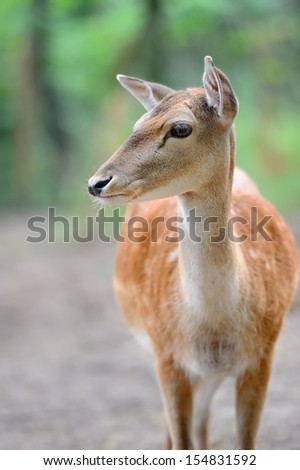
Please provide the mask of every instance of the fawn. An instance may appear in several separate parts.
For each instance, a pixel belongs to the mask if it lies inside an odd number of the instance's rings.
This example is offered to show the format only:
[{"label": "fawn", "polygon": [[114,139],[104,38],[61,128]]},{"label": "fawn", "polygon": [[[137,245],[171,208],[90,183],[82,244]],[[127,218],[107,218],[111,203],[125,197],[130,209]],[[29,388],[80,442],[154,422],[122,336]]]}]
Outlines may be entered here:
[{"label": "fawn", "polygon": [[[225,377],[236,377],[237,446],[241,449],[254,449],[271,369],[274,346],[296,288],[298,264],[294,240],[285,222],[272,206],[262,197],[254,183],[241,170],[235,169],[235,141],[234,120],[238,110],[238,101],[227,77],[215,67],[211,57],[205,57],[203,86],[176,91],[161,85],[121,75],[116,76],[122,86],[143,104],[147,112],[136,122],[132,134],[89,181],[89,192],[103,204],[131,204],[127,214],[127,224],[136,216],[149,222],[139,243],[132,240],[132,228],[124,232],[125,241],[119,245],[115,276],[115,291],[121,309],[134,334],[146,344],[154,355],[167,423],[167,448],[192,449],[194,445],[208,448],[208,434],[209,406],[214,393]],[[151,240],[154,232],[152,221],[180,220],[184,237],[174,237],[169,223],[155,223],[155,241]],[[193,397],[199,388],[202,393],[196,424],[196,435],[192,436]],[[255,208],[257,217],[254,229],[249,220]],[[257,228],[267,215],[262,232],[256,233]],[[191,219],[195,222],[191,233]]]}]

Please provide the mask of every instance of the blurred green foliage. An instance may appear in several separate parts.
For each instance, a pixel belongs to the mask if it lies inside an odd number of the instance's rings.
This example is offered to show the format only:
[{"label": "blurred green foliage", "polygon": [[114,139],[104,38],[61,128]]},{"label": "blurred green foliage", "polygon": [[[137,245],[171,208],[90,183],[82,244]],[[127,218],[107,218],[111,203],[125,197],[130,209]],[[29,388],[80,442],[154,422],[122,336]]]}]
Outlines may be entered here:
[{"label": "blurred green foliage", "polygon": [[176,88],[201,85],[204,55],[211,55],[217,65],[229,76],[240,101],[240,112],[236,123],[238,143],[238,164],[249,172],[257,181],[265,195],[282,209],[298,205],[300,193],[299,171],[300,167],[299,111],[300,97],[298,81],[300,69],[300,5],[298,0],[184,0],[1,0],[0,5],[0,39],[1,61],[0,89],[0,199],[2,208],[39,206],[61,204],[82,209],[91,205],[85,190],[87,179],[95,170],[116,148],[130,131],[133,123],[143,111],[118,85],[115,79],[116,72],[135,75]]}]

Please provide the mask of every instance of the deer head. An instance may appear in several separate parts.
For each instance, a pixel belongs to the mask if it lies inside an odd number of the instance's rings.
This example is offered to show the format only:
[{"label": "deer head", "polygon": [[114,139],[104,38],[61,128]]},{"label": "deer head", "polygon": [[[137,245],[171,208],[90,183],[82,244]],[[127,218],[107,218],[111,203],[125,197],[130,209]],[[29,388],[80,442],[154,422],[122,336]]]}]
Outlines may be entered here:
[{"label": "deer head", "polygon": [[213,65],[212,57],[205,57],[205,69],[203,79],[203,87],[191,88],[181,91],[174,91],[162,85],[122,75],[116,77],[124,88],[140,101],[147,111],[135,124],[131,135],[112,156],[107,162],[103,164],[89,181],[89,191],[93,196],[97,196],[102,204],[124,204],[130,202],[163,198],[195,191],[199,193],[215,176],[217,169],[226,172],[230,164],[230,130],[238,110],[238,102],[227,77]]}]

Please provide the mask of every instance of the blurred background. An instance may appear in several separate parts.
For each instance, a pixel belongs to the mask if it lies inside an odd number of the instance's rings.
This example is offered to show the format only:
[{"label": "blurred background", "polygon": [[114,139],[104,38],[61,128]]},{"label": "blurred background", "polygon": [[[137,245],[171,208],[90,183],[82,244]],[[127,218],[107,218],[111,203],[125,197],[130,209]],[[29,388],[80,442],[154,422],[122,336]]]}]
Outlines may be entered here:
[{"label": "blurred background", "polygon": [[200,85],[203,71],[203,56],[212,55],[215,63],[228,74],[240,101],[240,112],[237,122],[238,148],[238,163],[252,174],[261,185],[267,197],[283,208],[296,207],[300,194],[300,187],[298,175],[300,163],[299,116],[300,94],[298,79],[300,70],[300,49],[299,0],[255,0],[239,2],[232,0],[188,0],[184,1],[142,0],[1,0],[0,12],[1,73],[0,78],[0,165],[0,199],[2,209],[41,206],[55,203],[89,206],[89,200],[83,196],[86,180],[102,161],[106,159],[129,132],[134,121],[143,111],[118,85],[115,79],[117,72],[165,83],[176,89]]},{"label": "blurred background", "polygon": [[[27,243],[27,219],[34,215],[45,215],[50,205],[61,215],[79,217],[84,227],[86,214],[97,215],[86,190],[87,180],[129,134],[133,124],[144,111],[117,83],[114,75],[121,73],[163,83],[175,89],[201,85],[204,55],[211,55],[216,65],[228,75],[240,102],[240,110],[237,120],[237,161],[257,182],[265,196],[284,212],[294,231],[296,238],[300,241],[300,151],[299,84],[300,62],[300,4],[298,0],[184,0],[1,0],[0,5],[0,264],[0,444],[1,448],[160,448],[163,432],[160,400],[151,363],[135,344],[121,320],[113,299],[112,284],[115,245],[98,242],[63,244],[60,226],[56,243]],[[299,410],[299,300],[288,317],[280,345],[261,433],[260,448],[299,448],[300,415]],[[234,439],[233,399],[228,385],[216,398],[217,413],[213,426],[212,446],[219,448],[231,447]],[[282,426],[282,420],[290,422],[288,427]]]}]

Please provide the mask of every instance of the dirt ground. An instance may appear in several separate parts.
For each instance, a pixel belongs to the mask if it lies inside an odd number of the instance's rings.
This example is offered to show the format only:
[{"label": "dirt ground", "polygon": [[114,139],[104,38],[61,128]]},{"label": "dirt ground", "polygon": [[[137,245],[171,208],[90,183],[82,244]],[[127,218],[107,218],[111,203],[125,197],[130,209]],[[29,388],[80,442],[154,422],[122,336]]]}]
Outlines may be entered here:
[{"label": "dirt ground", "polygon": [[[117,309],[112,293],[112,276],[116,245],[97,242],[86,244],[26,244],[26,216],[1,216],[0,227],[0,326],[0,449],[156,449],[162,447],[163,437],[162,407],[151,360],[132,338]],[[258,449],[300,449],[300,341],[300,299],[299,292],[295,304],[288,316],[277,347],[274,368],[258,441]],[[211,447],[217,449],[233,448],[235,438],[234,396],[233,383],[228,381],[219,390],[214,400],[211,427]],[[289,218],[299,242],[300,240],[300,213]]]}]

